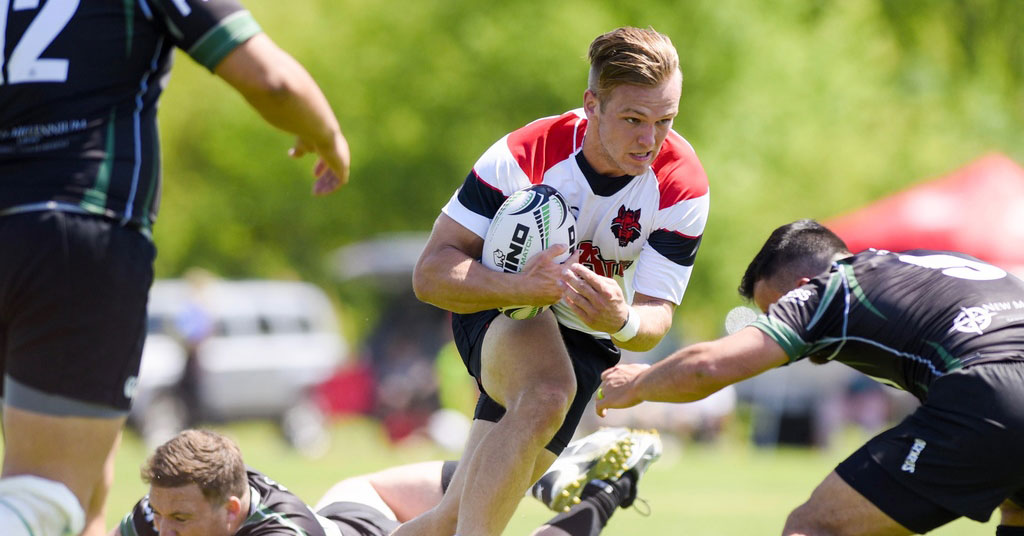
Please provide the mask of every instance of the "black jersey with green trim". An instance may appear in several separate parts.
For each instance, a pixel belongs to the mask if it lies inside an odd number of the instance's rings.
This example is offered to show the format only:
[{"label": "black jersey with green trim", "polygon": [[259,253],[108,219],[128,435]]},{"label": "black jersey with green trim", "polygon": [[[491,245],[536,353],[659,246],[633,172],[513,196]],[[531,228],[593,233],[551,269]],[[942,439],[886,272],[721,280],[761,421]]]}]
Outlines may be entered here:
[{"label": "black jersey with green trim", "polygon": [[[251,495],[250,514],[234,536],[324,536],[328,534],[322,524],[333,524],[333,522],[315,515],[311,508],[295,495],[265,475],[252,469],[247,469],[247,477]],[[130,513],[124,517],[119,526],[122,536],[159,536],[153,521],[154,513],[149,503],[149,496],[147,495],[138,502]],[[338,534],[333,529],[331,534]]]},{"label": "black jersey with green trim", "polygon": [[897,253],[880,250],[869,250],[836,262],[827,272],[783,296],[753,323],[784,348],[791,362],[808,356],[813,362],[839,361],[883,382],[902,388],[924,401],[933,380],[947,373],[972,364],[1002,361],[1024,361],[1024,282],[1003,270],[962,253],[919,250]]},{"label": "black jersey with green trim", "polygon": [[195,60],[212,71],[229,52],[261,30],[249,12],[232,0],[0,0],[0,215],[55,204],[148,228],[156,217],[159,194],[160,160],[156,121],[157,102],[169,72],[175,46],[184,50]]}]

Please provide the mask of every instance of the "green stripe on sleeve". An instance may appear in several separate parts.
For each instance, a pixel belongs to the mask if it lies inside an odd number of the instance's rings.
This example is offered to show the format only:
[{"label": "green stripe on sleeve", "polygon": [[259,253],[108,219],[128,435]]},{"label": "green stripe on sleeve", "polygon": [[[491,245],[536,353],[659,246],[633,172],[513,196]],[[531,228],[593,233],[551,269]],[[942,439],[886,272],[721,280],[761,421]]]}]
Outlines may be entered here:
[{"label": "green stripe on sleeve", "polygon": [[253,17],[250,12],[242,10],[234,13],[224,18],[219,25],[211,29],[199,39],[195,43],[187,52],[192,58],[212,72],[221,61],[238,46],[262,31],[259,25]]},{"label": "green stripe on sleeve", "polygon": [[131,514],[128,514],[122,521],[119,527],[120,528],[121,536],[138,536],[133,523]]},{"label": "green stripe on sleeve", "polygon": [[803,357],[803,352],[808,348],[808,344],[789,326],[778,319],[766,315],[762,315],[750,325],[762,331],[781,346],[786,353],[791,362]]}]

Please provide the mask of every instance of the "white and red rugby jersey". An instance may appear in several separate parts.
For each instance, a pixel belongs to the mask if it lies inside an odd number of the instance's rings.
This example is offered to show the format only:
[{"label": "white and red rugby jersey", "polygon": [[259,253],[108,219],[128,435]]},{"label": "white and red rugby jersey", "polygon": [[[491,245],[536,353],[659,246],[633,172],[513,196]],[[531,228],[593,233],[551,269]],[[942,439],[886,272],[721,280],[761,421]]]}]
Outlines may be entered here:
[{"label": "white and red rugby jersey", "polygon": [[[707,220],[709,207],[708,180],[691,144],[671,130],[652,165],[639,176],[608,177],[598,174],[584,159],[581,148],[588,121],[582,108],[558,116],[539,119],[503,137],[481,156],[464,182],[443,209],[444,213],[480,237],[485,237],[491,220],[504,200],[512,193],[529,185],[543,183],[556,188],[565,198],[575,216],[582,263],[599,275],[614,278],[623,289],[627,301],[631,302],[635,291],[679,304],[684,294]],[[604,339],[608,334],[591,330],[562,301],[552,306],[559,323]]]}]

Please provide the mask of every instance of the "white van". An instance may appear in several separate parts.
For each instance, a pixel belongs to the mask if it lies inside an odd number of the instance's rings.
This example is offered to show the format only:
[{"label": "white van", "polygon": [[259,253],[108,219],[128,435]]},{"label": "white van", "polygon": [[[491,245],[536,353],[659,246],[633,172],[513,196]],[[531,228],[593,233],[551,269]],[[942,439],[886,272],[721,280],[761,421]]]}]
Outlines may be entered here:
[{"label": "white van", "polygon": [[[132,411],[132,420],[150,443],[160,441],[189,423],[200,421],[223,421],[250,418],[284,419],[298,411],[315,410],[308,397],[311,388],[328,378],[345,361],[348,351],[330,301],[320,288],[305,282],[262,280],[204,280],[201,285],[178,279],[156,281],[151,289],[149,305],[149,331],[144,349],[137,392]],[[190,340],[194,362],[188,362]],[[295,431],[285,430],[290,437]]]}]

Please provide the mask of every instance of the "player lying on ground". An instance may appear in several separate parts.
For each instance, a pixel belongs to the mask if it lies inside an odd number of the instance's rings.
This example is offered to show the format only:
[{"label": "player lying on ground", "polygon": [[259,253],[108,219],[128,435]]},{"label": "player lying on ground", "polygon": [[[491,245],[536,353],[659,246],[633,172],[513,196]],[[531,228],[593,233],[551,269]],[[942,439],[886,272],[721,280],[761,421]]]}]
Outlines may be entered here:
[{"label": "player lying on ground", "polygon": [[[185,430],[156,449],[142,469],[142,477],[151,488],[110,536],[388,536],[399,524],[438,504],[455,470],[455,462],[428,462],[402,466],[341,481],[328,491],[314,509],[265,475],[245,466],[238,445],[222,435],[206,430]],[[564,510],[535,532],[534,536],[593,536],[599,533],[617,507],[629,507],[635,499],[637,482],[649,465],[661,455],[661,444],[656,433],[636,432],[621,428],[605,428],[570,444],[565,453],[532,489],[533,494],[552,509]]]},{"label": "player lying on ground", "polygon": [[766,313],[752,324],[724,338],[683,348],[654,366],[624,365],[605,372],[597,413],[634,405],[645,400],[680,402],[700,399],[724,386],[805,357],[818,364],[836,360],[917,396],[922,405],[901,423],[875,437],[840,464],[786,520],[785,535],[901,535],[926,532],[962,516],[985,522],[997,506],[1001,509],[1000,536],[1024,536],[1024,282],[1001,269],[960,253],[919,250],[897,253],[872,249],[853,255],[835,234],[812,220],[803,220],[777,228],[746,270],[739,291]]}]

